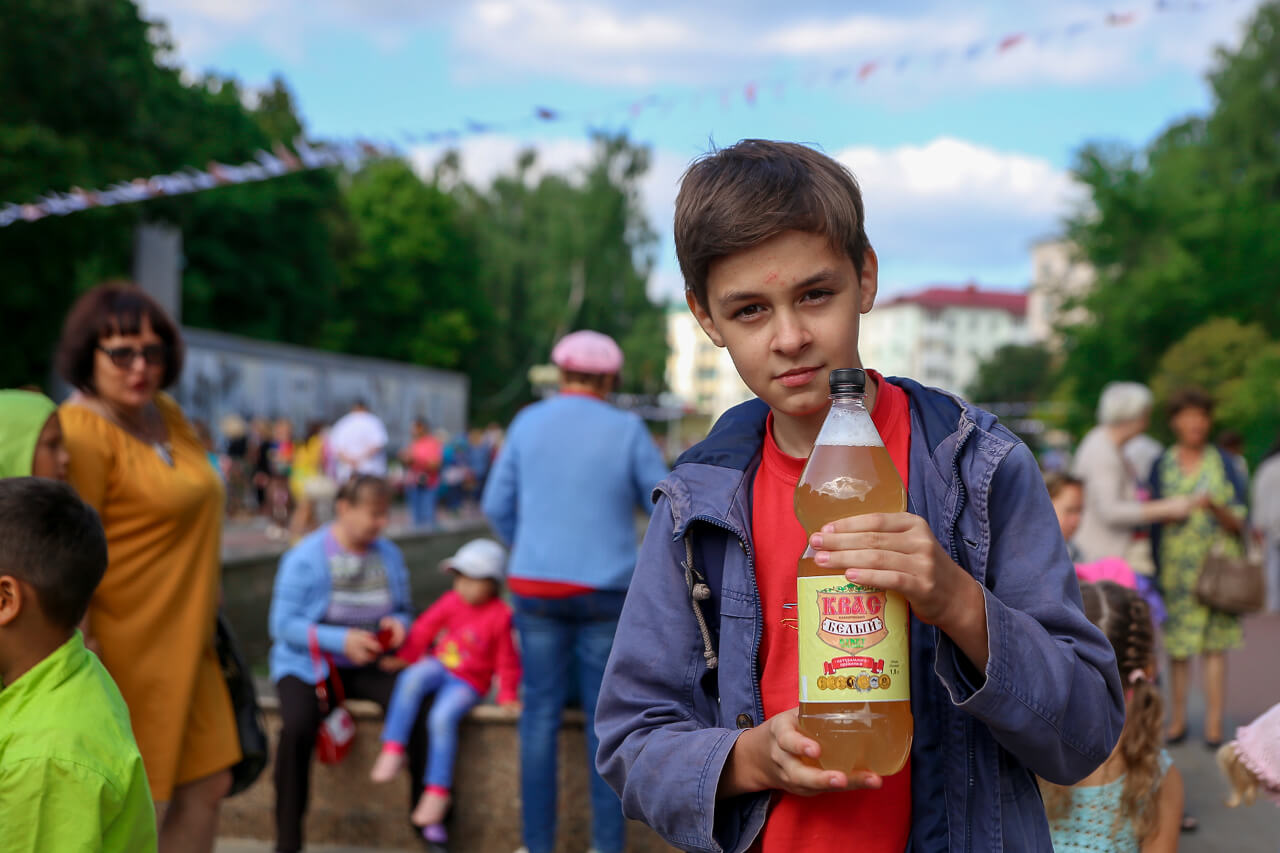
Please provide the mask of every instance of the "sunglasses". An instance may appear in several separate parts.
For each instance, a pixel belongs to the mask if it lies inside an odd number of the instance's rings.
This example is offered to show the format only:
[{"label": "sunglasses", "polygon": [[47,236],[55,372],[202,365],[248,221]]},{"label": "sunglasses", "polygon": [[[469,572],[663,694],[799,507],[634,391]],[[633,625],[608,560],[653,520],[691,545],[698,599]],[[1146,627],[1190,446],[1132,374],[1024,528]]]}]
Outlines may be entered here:
[{"label": "sunglasses", "polygon": [[130,369],[138,358],[142,357],[147,366],[161,365],[165,363],[168,348],[163,344],[149,344],[140,348],[129,346],[124,346],[109,348],[100,346],[96,348],[106,354],[114,366],[121,369]]}]

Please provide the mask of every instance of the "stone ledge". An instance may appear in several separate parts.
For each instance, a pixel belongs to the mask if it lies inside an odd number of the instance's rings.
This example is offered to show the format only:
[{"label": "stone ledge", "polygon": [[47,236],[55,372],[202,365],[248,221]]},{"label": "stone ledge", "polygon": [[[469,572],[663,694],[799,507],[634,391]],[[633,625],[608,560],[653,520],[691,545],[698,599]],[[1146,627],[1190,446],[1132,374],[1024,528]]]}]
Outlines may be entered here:
[{"label": "stone ledge", "polygon": [[[368,775],[379,751],[382,716],[380,708],[372,702],[353,699],[346,703],[357,724],[356,740],[347,758],[339,765],[312,764],[311,801],[305,828],[305,839],[316,844],[341,844],[367,849],[413,849],[421,846],[408,824],[408,774],[388,785],[374,785]],[[506,853],[520,847],[519,749],[516,713],[488,703],[477,706],[462,722],[454,785],[455,803],[449,822],[451,853]],[[558,853],[580,853],[590,846],[588,793],[583,711],[569,708],[564,714],[559,745]],[[272,840],[274,836],[274,790],[270,766],[251,788],[223,804],[218,835],[229,838]],[[653,831],[633,821],[628,828],[628,853],[665,853],[672,850]],[[270,688],[259,693],[273,752],[280,726],[277,697]]]}]

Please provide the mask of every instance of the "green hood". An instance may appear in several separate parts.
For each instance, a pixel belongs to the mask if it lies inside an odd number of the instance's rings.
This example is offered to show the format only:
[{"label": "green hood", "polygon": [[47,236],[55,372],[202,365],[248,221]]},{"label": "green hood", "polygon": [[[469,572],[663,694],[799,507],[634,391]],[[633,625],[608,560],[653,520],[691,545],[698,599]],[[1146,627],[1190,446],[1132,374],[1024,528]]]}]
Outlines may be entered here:
[{"label": "green hood", "polygon": [[40,435],[45,425],[56,410],[56,406],[50,399],[39,393],[17,390],[2,390],[0,394],[0,478],[31,476],[35,449]]}]

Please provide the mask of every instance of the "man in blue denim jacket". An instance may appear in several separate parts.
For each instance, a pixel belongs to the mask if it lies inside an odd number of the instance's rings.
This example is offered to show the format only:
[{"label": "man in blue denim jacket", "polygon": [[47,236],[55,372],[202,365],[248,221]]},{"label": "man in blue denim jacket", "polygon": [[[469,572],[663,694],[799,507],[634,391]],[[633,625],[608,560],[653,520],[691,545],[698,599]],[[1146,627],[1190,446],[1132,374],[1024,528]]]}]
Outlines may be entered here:
[{"label": "man in blue denim jacket", "polygon": [[[624,811],[684,850],[742,852],[757,845],[777,797],[882,787],[875,774],[826,771],[804,762],[819,746],[798,731],[795,709],[765,719],[761,687],[762,612],[755,541],[766,534],[752,514],[753,488],[766,439],[794,458],[808,455],[827,410],[827,376],[833,368],[861,366],[857,350],[858,318],[875,303],[877,260],[865,237],[861,197],[851,174],[830,159],[801,145],[748,140],[696,162],[685,176],[677,203],[676,242],[691,310],[714,343],[727,347],[746,384],[760,398],[729,411],[656,490],[657,505],[638,560],[597,707],[598,768],[623,799]],[[1083,616],[1077,582],[1039,471],[1029,450],[992,416],[944,392],[892,378],[907,397],[910,424],[908,513],[862,515],[831,524],[809,540],[822,564],[868,585],[900,591],[911,605],[911,701],[916,733],[910,756],[909,851],[1052,851],[1035,775],[1063,785],[1083,779],[1108,757],[1123,727],[1122,691],[1110,643]],[[785,849],[807,851],[807,839],[796,838]]]}]

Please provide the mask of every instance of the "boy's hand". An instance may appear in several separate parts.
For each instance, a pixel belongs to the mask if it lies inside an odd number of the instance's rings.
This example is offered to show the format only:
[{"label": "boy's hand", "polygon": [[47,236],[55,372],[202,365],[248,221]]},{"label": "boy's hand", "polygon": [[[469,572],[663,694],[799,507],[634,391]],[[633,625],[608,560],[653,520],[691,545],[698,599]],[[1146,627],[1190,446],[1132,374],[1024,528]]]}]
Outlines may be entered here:
[{"label": "boy's hand", "polygon": [[345,657],[357,666],[363,666],[374,662],[382,653],[382,645],[373,633],[358,629],[348,629],[344,637],[343,650]]},{"label": "boy's hand", "polygon": [[819,744],[798,730],[798,708],[794,708],[744,732],[733,746],[721,776],[717,797],[726,798],[745,793],[768,790],[779,790],[802,796],[809,796],[834,791],[882,787],[881,776],[868,772],[848,773],[824,770],[805,761],[815,761],[820,752]]},{"label": "boy's hand", "polygon": [[985,670],[988,658],[985,598],[978,582],[951,559],[938,542],[925,520],[919,516],[904,512],[887,514],[875,513],[850,517],[828,524],[810,538],[817,564],[826,568],[843,569],[848,580],[868,586],[899,592],[906,598],[917,618],[944,631],[979,670]]}]

